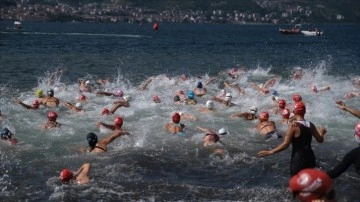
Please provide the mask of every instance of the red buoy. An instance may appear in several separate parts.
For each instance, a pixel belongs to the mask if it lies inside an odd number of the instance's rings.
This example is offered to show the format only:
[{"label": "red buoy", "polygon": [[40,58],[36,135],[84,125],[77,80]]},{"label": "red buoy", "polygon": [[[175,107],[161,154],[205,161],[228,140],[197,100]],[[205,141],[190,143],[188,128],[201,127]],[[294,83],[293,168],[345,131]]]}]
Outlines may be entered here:
[{"label": "red buoy", "polygon": [[154,23],[153,26],[153,30],[158,30],[159,28],[159,24],[158,23]]}]

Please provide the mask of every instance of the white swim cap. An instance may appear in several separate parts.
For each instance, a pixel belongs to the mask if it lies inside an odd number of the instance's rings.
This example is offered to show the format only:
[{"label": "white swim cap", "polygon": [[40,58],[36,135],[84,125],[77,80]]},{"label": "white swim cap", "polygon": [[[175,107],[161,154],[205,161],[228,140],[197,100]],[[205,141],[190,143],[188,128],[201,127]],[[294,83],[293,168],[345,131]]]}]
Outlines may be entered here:
[{"label": "white swim cap", "polygon": [[229,101],[233,98],[232,97],[231,93],[226,93],[225,97],[225,101]]},{"label": "white swim cap", "polygon": [[86,85],[90,85],[91,83],[88,79],[85,83]]},{"label": "white swim cap", "polygon": [[226,135],[227,133],[226,129],[225,128],[221,128],[218,130],[218,134],[221,135]]},{"label": "white swim cap", "polygon": [[209,99],[206,103],[206,107],[209,109],[213,109],[214,107],[214,102],[210,100]]},{"label": "white swim cap", "polygon": [[79,102],[77,102],[75,106],[80,109],[82,109],[82,104]]},{"label": "white swim cap", "polygon": [[126,95],[126,96],[123,97],[124,100],[128,102],[131,100],[131,97]]},{"label": "white swim cap", "polygon": [[257,108],[255,106],[251,106],[249,109],[249,112],[253,114],[256,114],[257,112]]},{"label": "white swim cap", "polygon": [[263,88],[265,86],[263,84],[259,84],[258,86],[259,88]]}]

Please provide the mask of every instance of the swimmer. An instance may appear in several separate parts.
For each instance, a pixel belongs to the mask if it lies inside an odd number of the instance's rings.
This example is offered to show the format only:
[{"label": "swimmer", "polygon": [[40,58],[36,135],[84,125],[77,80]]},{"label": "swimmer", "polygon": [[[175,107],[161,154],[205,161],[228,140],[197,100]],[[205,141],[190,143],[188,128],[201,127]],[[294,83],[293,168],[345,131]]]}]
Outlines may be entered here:
[{"label": "swimmer", "polygon": [[239,84],[235,83],[231,83],[227,81],[224,81],[224,83],[225,87],[232,88],[236,90],[240,95],[244,95],[245,94],[245,90],[242,89]]},{"label": "swimmer", "polygon": [[120,130],[121,132],[123,123],[123,118],[119,116],[117,117],[115,117],[114,121],[114,125],[110,124],[108,124],[101,122],[97,122],[96,124],[98,128],[103,127],[104,127],[111,130]]},{"label": "swimmer", "polygon": [[297,102],[294,107],[293,111],[294,115],[294,123],[289,124],[286,134],[282,143],[273,149],[269,150],[265,150],[258,152],[258,157],[263,157],[271,155],[284,150],[288,148],[292,143],[292,150],[290,166],[290,175],[293,176],[303,169],[308,168],[314,168],[316,165],[316,158],[311,146],[312,137],[314,137],[318,143],[322,143],[324,140],[324,136],[327,131],[324,127],[317,128],[314,124],[308,121],[305,121],[304,117],[306,112],[306,108],[303,102]]},{"label": "swimmer", "polygon": [[62,102],[65,104],[63,105],[75,112],[79,112],[84,113],[85,111],[83,108],[82,104],[80,103],[82,102],[77,102],[75,105],[71,103],[67,102]]},{"label": "swimmer", "polygon": [[212,100],[208,100],[205,105],[205,108],[204,106],[200,106],[198,111],[202,113],[206,113],[210,112],[214,113],[215,112],[214,107],[214,102]]},{"label": "swimmer", "polygon": [[91,84],[92,86],[92,84],[90,80],[80,80],[79,83],[80,92],[92,92]]},{"label": "swimmer", "polygon": [[302,97],[298,94],[294,94],[292,97],[292,99],[294,103],[301,102],[302,101]]},{"label": "swimmer", "polygon": [[188,76],[187,78],[186,74],[182,74],[179,79],[182,81],[184,81],[188,80]]},{"label": "swimmer", "polygon": [[61,124],[56,121],[58,117],[57,113],[53,111],[50,111],[47,116],[48,117],[48,121],[44,123],[43,124],[41,127],[43,129],[49,130],[53,128],[60,128],[61,126]]},{"label": "swimmer", "polygon": [[103,109],[102,114],[103,115],[114,114],[120,107],[124,107],[128,108],[130,107],[130,103],[128,102],[132,99],[131,98],[130,96],[125,96],[119,101],[114,102],[114,103],[113,107],[109,110],[106,108]]},{"label": "swimmer", "polygon": [[6,127],[2,129],[1,132],[0,137],[1,135],[1,140],[8,141],[12,144],[16,144],[17,142],[17,140],[12,136],[15,134],[11,133],[11,131],[7,128]]},{"label": "swimmer", "polygon": [[37,110],[38,109],[40,104],[38,100],[34,100],[32,105],[25,104],[25,103],[20,100],[16,99],[15,98],[15,102],[16,102],[27,109],[33,110]]},{"label": "swimmer", "polygon": [[198,127],[196,128],[201,131],[206,133],[203,139],[203,147],[210,149],[211,149],[213,154],[219,155],[222,157],[224,156],[225,150],[223,144],[220,140],[220,136],[218,135],[226,135],[227,133],[225,129],[223,128],[219,129],[218,133],[216,133],[206,128]]},{"label": "swimmer", "polygon": [[138,89],[142,91],[147,89],[148,85],[153,81],[153,78],[151,77],[149,78],[142,83],[138,88]]},{"label": "swimmer", "polygon": [[201,97],[205,95],[206,95],[207,91],[207,89],[203,87],[202,81],[201,83],[200,80],[197,84],[197,87],[193,90],[196,96]]},{"label": "swimmer", "polygon": [[182,104],[183,102],[180,97],[181,96],[175,95],[173,99],[174,103],[177,104]]},{"label": "swimmer", "polygon": [[91,168],[90,163],[85,163],[74,173],[73,173],[68,169],[66,169],[66,168],[62,170],[59,177],[62,182],[62,183],[67,184],[78,184],[78,185],[82,184],[86,184],[90,182],[90,180],[89,173]]},{"label": "swimmer", "polygon": [[172,116],[172,122],[166,124],[165,127],[166,131],[171,132],[169,133],[175,134],[181,132],[183,132],[185,127],[185,125],[181,123],[180,124],[181,115],[179,113],[175,112]]},{"label": "swimmer", "polygon": [[348,92],[350,93],[346,93],[343,98],[347,98],[347,99],[356,97],[360,95],[360,92]]},{"label": "swimmer", "polygon": [[287,124],[292,122],[293,120],[294,119],[290,119],[290,110],[286,108],[284,109],[283,110],[281,115],[282,117],[281,124]]},{"label": "swimmer", "polygon": [[128,132],[119,130],[114,130],[112,134],[109,136],[99,141],[97,136],[95,133],[91,132],[87,134],[87,139],[89,147],[87,150],[87,152],[92,153],[102,153],[107,151],[107,145],[114,141],[117,138],[123,135],[130,135]]},{"label": "swimmer", "polygon": [[152,98],[153,102],[156,103],[160,103],[161,101],[159,97],[160,96],[154,95]]},{"label": "swimmer", "polygon": [[279,99],[277,103],[278,105],[274,110],[273,108],[272,113],[277,114],[282,114],[282,113],[286,106],[286,101],[283,99]]},{"label": "swimmer", "polygon": [[117,97],[122,97],[124,95],[123,91],[119,89],[120,90],[114,91],[116,92],[112,92],[100,91],[96,92],[96,95],[112,96]]},{"label": "swimmer", "polygon": [[353,108],[351,108],[345,105],[346,104],[342,101],[336,101],[336,104],[338,104],[338,107],[343,110],[346,111],[355,116],[358,118],[360,118],[360,111]]},{"label": "swimmer", "polygon": [[297,67],[294,72],[293,75],[293,80],[301,80],[303,75],[302,68],[298,67]]},{"label": "swimmer", "polygon": [[269,89],[268,89],[261,84],[259,85],[258,86],[255,82],[251,82],[250,85],[252,88],[262,94],[268,94],[270,92]]},{"label": "swimmer", "polygon": [[80,95],[77,99],[77,101],[81,102],[85,102],[87,100],[86,96],[82,94],[83,95]]},{"label": "swimmer", "polygon": [[315,93],[324,92],[325,91],[329,91],[330,90],[330,86],[326,86],[322,88],[318,89],[316,86],[312,86],[311,91]]},{"label": "swimmer", "polygon": [[258,120],[259,118],[259,124],[256,125],[256,128],[261,135],[263,136],[266,141],[273,139],[278,139],[283,137],[277,133],[276,125],[274,121],[269,121],[269,116],[268,112],[261,112],[259,115]]},{"label": "swimmer", "polygon": [[355,127],[354,138],[355,140],[358,145],[359,146],[354,149],[353,149],[347,153],[346,154],[342,160],[342,161],[337,164],[334,168],[327,172],[328,174],[332,179],[337,177],[341,175],[344,172],[353,164],[355,168],[356,173],[359,175],[360,175],[360,123],[359,121]]},{"label": "swimmer", "polygon": [[234,106],[235,104],[231,102],[232,98],[232,94],[230,93],[226,93],[225,97],[224,98],[220,98],[216,96],[215,96],[212,98],[213,100],[222,104],[229,107]]},{"label": "swimmer", "polygon": [[319,169],[314,169],[308,168],[302,170],[297,174],[292,177],[289,181],[289,189],[298,200],[302,202],[335,202],[337,201],[336,197],[336,193],[334,189],[332,179],[323,171]]},{"label": "swimmer", "polygon": [[270,79],[266,81],[263,87],[267,89],[268,89],[274,86],[281,78],[280,76],[276,76],[276,77]]},{"label": "swimmer", "polygon": [[244,118],[246,120],[254,120],[258,118],[256,114],[257,113],[257,109],[256,106],[252,106],[250,107],[248,112],[242,112],[233,114],[229,117],[230,119],[239,118]]},{"label": "swimmer", "polygon": [[182,120],[186,120],[195,121],[198,119],[196,117],[190,114],[182,112],[179,112],[180,115]]},{"label": "swimmer", "polygon": [[187,97],[185,101],[185,104],[189,105],[193,105],[197,104],[197,101],[195,99],[195,95],[194,91],[188,91],[187,93]]},{"label": "swimmer", "polygon": [[54,91],[53,89],[49,89],[47,92],[47,96],[43,98],[40,98],[39,101],[40,104],[48,107],[56,107],[60,104],[60,100],[58,98],[54,97]]}]

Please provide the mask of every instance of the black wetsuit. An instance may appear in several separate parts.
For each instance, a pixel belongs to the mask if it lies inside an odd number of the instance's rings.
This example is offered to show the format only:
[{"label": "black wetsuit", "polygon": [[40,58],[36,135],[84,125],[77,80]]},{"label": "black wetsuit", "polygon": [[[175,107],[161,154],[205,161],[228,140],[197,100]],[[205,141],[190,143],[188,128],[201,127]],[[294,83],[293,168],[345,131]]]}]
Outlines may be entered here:
[{"label": "black wetsuit", "polygon": [[344,157],[342,161],[338,164],[331,170],[327,172],[328,174],[331,178],[335,178],[337,177],[347,170],[351,165],[352,164],[354,164],[357,174],[360,175],[360,146],[356,148],[347,153]]},{"label": "black wetsuit", "polygon": [[312,138],[311,128],[305,126],[300,123],[296,123],[296,124],[300,129],[300,136],[296,138],[294,137],[292,140],[292,150],[291,159],[290,172],[291,176],[295,175],[296,174],[301,170],[305,168],[312,168],[316,166],[316,159],[313,151],[311,146]]}]

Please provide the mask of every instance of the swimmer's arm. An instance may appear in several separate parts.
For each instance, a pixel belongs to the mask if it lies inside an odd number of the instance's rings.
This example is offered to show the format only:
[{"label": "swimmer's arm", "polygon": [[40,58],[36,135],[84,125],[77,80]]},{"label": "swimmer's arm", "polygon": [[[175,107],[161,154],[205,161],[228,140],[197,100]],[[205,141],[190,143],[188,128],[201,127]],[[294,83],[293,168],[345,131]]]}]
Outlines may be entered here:
[{"label": "swimmer's arm", "polygon": [[91,163],[86,163],[82,165],[74,174],[75,178],[76,177],[81,173],[82,173],[86,175],[88,175],[89,172],[91,167],[90,164]]},{"label": "swimmer's arm", "polygon": [[16,102],[24,107],[28,109],[32,109],[33,107],[22,102],[22,101],[15,99]]},{"label": "swimmer's arm", "polygon": [[102,95],[109,96],[113,96],[114,94],[109,92],[99,91],[95,93],[98,95]]},{"label": "swimmer's arm", "polygon": [[204,85],[207,85],[213,81],[218,78],[218,76],[216,77],[211,78],[204,83]]},{"label": "swimmer's arm", "polygon": [[211,131],[209,129],[197,126],[196,129],[197,129],[203,132],[207,133],[211,133]]},{"label": "swimmer's arm", "polygon": [[96,124],[98,127],[102,126],[109,129],[113,130],[116,128],[112,125],[100,122],[96,122],[98,123]]},{"label": "swimmer's arm", "polygon": [[342,101],[338,101],[336,102],[339,106],[339,108],[350,113],[355,116],[359,118],[360,118],[360,111],[346,106],[345,103],[342,102]]},{"label": "swimmer's arm", "polygon": [[110,136],[106,138],[101,141],[102,144],[106,144],[106,145],[110,143],[114,140],[122,135],[130,135],[129,133],[125,131],[115,130]]},{"label": "swimmer's arm", "polygon": [[310,122],[311,126],[311,129],[313,137],[318,141],[316,142],[322,143],[324,140],[324,136],[326,133],[327,132],[325,128],[324,127],[320,127],[316,128],[314,124]]},{"label": "swimmer's arm", "polygon": [[295,132],[295,127],[290,125],[288,130],[286,134],[283,142],[275,148],[271,150],[265,150],[258,152],[258,156],[261,157],[272,155],[272,154],[280,152],[288,148],[291,143],[292,138],[293,139]]}]

